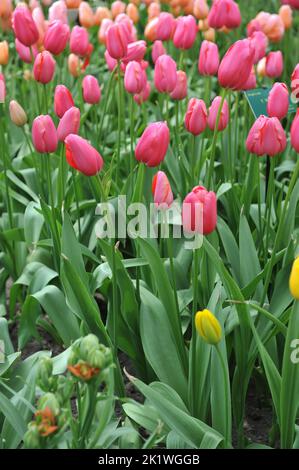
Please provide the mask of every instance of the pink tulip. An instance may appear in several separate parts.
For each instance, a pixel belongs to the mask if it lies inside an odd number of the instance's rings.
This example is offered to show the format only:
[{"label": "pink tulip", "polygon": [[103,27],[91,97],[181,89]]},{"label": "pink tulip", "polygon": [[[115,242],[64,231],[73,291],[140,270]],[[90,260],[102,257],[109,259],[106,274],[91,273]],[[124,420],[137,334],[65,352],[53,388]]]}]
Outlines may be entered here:
[{"label": "pink tulip", "polygon": [[249,132],[246,142],[246,147],[249,152],[259,156],[266,155],[273,156],[284,151],[286,147],[286,136],[280,122],[277,117],[271,117],[271,118],[261,115],[255,122]]},{"label": "pink tulip", "polygon": [[184,200],[182,210],[182,219],[184,232],[189,233],[199,233],[204,235],[208,235],[215,230],[217,222],[217,202],[216,193],[207,191],[203,186],[196,186],[186,197]]},{"label": "pink tulip", "polygon": [[60,121],[58,126],[57,131],[58,140],[62,142],[64,142],[64,141],[69,134],[78,134],[79,129],[80,125],[80,112],[79,108],[75,107],[70,107],[64,114]]},{"label": "pink tulip", "polygon": [[64,0],[59,0],[55,1],[51,6],[50,5],[48,19],[49,17],[49,23],[50,23],[56,20],[59,20],[66,24],[68,23],[68,19],[67,8]]},{"label": "pink tulip", "polygon": [[93,147],[92,147],[88,141],[77,135],[73,134],[69,134],[65,139],[66,153],[66,158],[69,165],[82,173],[87,176],[92,176],[97,174],[102,168],[104,163],[102,158],[98,151]]},{"label": "pink tulip", "polygon": [[32,61],[32,55],[34,59],[37,56],[38,52],[37,48],[34,44],[31,48],[26,46],[23,44],[16,38],[15,41],[15,47],[18,54],[21,60],[26,63],[31,63]]},{"label": "pink tulip", "polygon": [[266,55],[266,51],[268,44],[268,40],[266,35],[261,31],[256,31],[252,33],[252,34],[249,38],[254,49],[254,64],[256,64]]},{"label": "pink tulip", "polygon": [[66,111],[72,107],[74,106],[74,101],[71,93],[66,86],[62,85],[57,85],[55,89],[54,98],[54,110],[56,115],[60,118],[62,118]]},{"label": "pink tulip", "polygon": [[0,103],[4,103],[5,102],[6,94],[6,86],[4,74],[0,73]]},{"label": "pink tulip", "polygon": [[297,64],[291,76],[291,83],[292,97],[294,100],[298,100],[299,98],[299,64]]},{"label": "pink tulip", "polygon": [[242,88],[242,91],[251,90],[256,88],[257,83],[255,71],[254,67],[253,67],[248,79],[245,83]]},{"label": "pink tulip", "polygon": [[291,144],[297,153],[299,153],[299,109],[297,109],[297,112],[295,117],[292,123],[290,134],[291,138]]},{"label": "pink tulip", "polygon": [[83,57],[87,54],[89,46],[89,38],[87,30],[85,28],[78,26],[74,26],[71,32],[70,39],[70,48],[71,52],[79,56]]},{"label": "pink tulip", "polygon": [[88,76],[85,76],[82,82],[83,96],[85,102],[91,104],[98,104],[101,98],[101,90],[97,80],[95,76],[90,75],[86,75]]},{"label": "pink tulip", "polygon": [[44,37],[48,26],[44,16],[42,8],[39,5],[32,10],[32,17],[35,23],[38,30],[39,35],[38,44],[41,45],[43,44]]},{"label": "pink tulip", "polygon": [[277,117],[280,121],[288,114],[289,104],[289,92],[287,86],[283,83],[278,83],[278,82],[273,85],[268,97],[267,108],[267,112],[270,117]]},{"label": "pink tulip", "polygon": [[58,144],[58,141],[56,129],[51,117],[48,115],[40,115],[34,119],[32,126],[32,138],[34,147],[38,153],[48,153],[55,152]]},{"label": "pink tulip", "polygon": [[147,81],[145,72],[139,62],[133,61],[129,62],[126,68],[124,79],[124,85],[127,92],[133,94],[137,94],[141,93],[145,86]]},{"label": "pink tulip", "polygon": [[171,93],[170,95],[172,99],[177,100],[181,100],[187,97],[187,77],[185,72],[180,70],[178,71],[177,72],[177,81],[176,85],[174,89]]},{"label": "pink tulip", "polygon": [[106,45],[107,32],[109,28],[113,25],[113,21],[112,20],[108,18],[104,18],[102,22],[98,31],[98,39],[100,43]]},{"label": "pink tulip", "polygon": [[[219,108],[221,104],[221,98],[222,97],[219,96],[215,97],[209,109],[208,121],[208,125],[211,130],[215,130]],[[223,103],[218,126],[218,131],[222,131],[223,130],[227,127],[229,120],[229,109],[228,104],[226,98]]]},{"label": "pink tulip", "polygon": [[275,78],[280,77],[283,71],[283,56],[281,51],[273,51],[268,54],[266,58],[266,75],[271,78]]},{"label": "pink tulip", "polygon": [[175,21],[173,17],[174,16],[167,12],[163,12],[159,14],[156,30],[156,39],[163,41],[167,41],[171,39],[175,28]]},{"label": "pink tulip", "polygon": [[249,37],[253,35],[253,33],[258,31],[262,31],[262,28],[260,22],[256,19],[252,19],[248,24],[246,28],[247,32],[247,36]]},{"label": "pink tulip", "polygon": [[263,31],[267,36],[271,42],[275,42],[276,43],[280,41],[283,37],[285,30],[284,24],[282,19],[281,18],[278,14],[271,14],[265,23],[262,28]]},{"label": "pink tulip", "polygon": [[34,76],[35,80],[41,83],[45,84],[49,83],[52,79],[54,75],[55,71],[56,63],[51,53],[47,51],[43,51],[37,55],[34,62],[33,71]]},{"label": "pink tulip", "polygon": [[208,22],[209,26],[215,29],[220,29],[224,27],[230,29],[234,29],[239,27],[241,23],[241,16],[238,4],[232,0],[214,0],[211,7],[208,17]]},{"label": "pink tulip", "polygon": [[143,103],[148,100],[149,96],[150,96],[151,88],[150,82],[147,81],[145,86],[142,91],[138,94],[135,94],[134,97],[134,101],[139,105],[141,105]]},{"label": "pink tulip", "polygon": [[218,79],[221,86],[225,88],[230,88],[234,90],[240,90],[248,79],[252,69],[254,57],[254,50],[249,39],[244,39],[236,42],[228,49],[220,64],[218,72]]},{"label": "pink tulip", "polygon": [[45,35],[44,41],[44,45],[45,49],[49,51],[55,55],[59,55],[65,48],[70,37],[70,33],[69,26],[60,20],[56,20],[52,23],[51,23]]},{"label": "pink tulip", "polygon": [[152,58],[154,65],[159,57],[166,54],[166,50],[163,45],[163,43],[161,40],[157,40],[153,43],[152,50]]},{"label": "pink tulip", "polygon": [[191,15],[186,16],[182,16],[178,18],[176,23],[176,27],[173,38],[173,42],[176,47],[183,50],[190,49],[193,45],[196,39],[197,31],[197,26],[195,18]]},{"label": "pink tulip", "polygon": [[173,195],[169,181],[166,175],[163,171],[159,171],[154,177],[152,183],[152,192],[154,199],[155,206],[161,209],[166,209],[172,205],[173,199]]},{"label": "pink tulip", "polygon": [[146,51],[147,48],[146,43],[144,40],[140,40],[128,44],[126,56],[122,59],[122,62],[126,64],[132,61],[134,61],[141,62],[143,59],[145,55]]},{"label": "pink tulip", "polygon": [[38,41],[39,35],[38,30],[34,21],[31,14],[30,10],[26,7],[22,6],[19,6],[14,10],[12,20],[12,24],[16,38],[23,44],[28,47],[32,45]]},{"label": "pink tulip", "polygon": [[176,85],[177,80],[176,69],[176,62],[168,55],[164,54],[158,58],[155,65],[154,74],[154,81],[156,89],[161,93],[171,93],[174,89]]},{"label": "pink tulip", "polygon": [[112,72],[114,70],[117,65],[117,60],[111,57],[107,49],[104,54],[105,60],[109,70]]},{"label": "pink tulip", "polygon": [[216,75],[219,67],[219,53],[217,44],[206,40],[204,40],[201,45],[199,56],[198,65],[198,69],[200,74],[209,76]]},{"label": "pink tulip", "polygon": [[117,60],[124,58],[127,54],[128,44],[128,35],[126,31],[125,25],[122,23],[117,23],[110,26],[107,32],[106,39],[106,46],[109,53],[111,57]]},{"label": "pink tulip", "polygon": [[204,131],[206,127],[207,123],[207,118],[208,116],[206,106],[203,100],[195,98],[191,98],[188,104],[187,112],[185,116],[185,126],[188,132],[192,133],[194,135],[198,135]]},{"label": "pink tulip", "polygon": [[148,125],[144,131],[137,144],[135,151],[135,156],[137,160],[143,162],[149,167],[153,167],[157,166],[164,160],[169,144],[170,138],[170,134],[169,129],[166,122],[156,122]]}]

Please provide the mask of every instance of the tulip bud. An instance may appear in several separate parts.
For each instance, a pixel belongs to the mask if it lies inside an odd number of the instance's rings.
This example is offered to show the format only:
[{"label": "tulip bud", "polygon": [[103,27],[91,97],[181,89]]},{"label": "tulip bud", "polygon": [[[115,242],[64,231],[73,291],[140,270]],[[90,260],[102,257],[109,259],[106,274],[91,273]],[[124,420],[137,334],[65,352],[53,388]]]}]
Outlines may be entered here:
[{"label": "tulip bud", "polygon": [[264,57],[258,62],[257,67],[257,74],[261,77],[265,77],[266,75],[266,57]]},{"label": "tulip bud", "polygon": [[82,82],[83,96],[83,98],[85,102],[91,104],[98,104],[101,98],[101,90],[97,80],[95,76],[90,75],[86,75],[88,76],[85,76]]},{"label": "tulip bud", "polygon": [[133,3],[129,3],[126,9],[126,12],[129,18],[136,24],[138,23],[139,19],[139,14],[138,9]]},{"label": "tulip bud", "polygon": [[191,14],[187,16],[182,16],[177,19],[176,27],[173,38],[173,42],[176,47],[183,50],[190,49],[193,45],[195,41],[197,33],[197,25],[195,19]]},{"label": "tulip bud", "polygon": [[49,392],[55,392],[57,387],[57,377],[52,375],[53,371],[53,364],[51,358],[47,357],[42,357],[44,358],[41,358],[38,366],[37,375],[37,383],[40,388],[44,391]]},{"label": "tulip bud", "polygon": [[91,28],[94,24],[94,14],[92,9],[88,2],[84,1],[80,3],[79,8],[79,21],[82,26],[86,28]]},{"label": "tulip bud", "polygon": [[295,117],[292,123],[290,134],[291,138],[291,144],[297,153],[299,153],[299,111],[298,109]]},{"label": "tulip bud", "polygon": [[219,67],[219,56],[218,47],[215,43],[208,41],[204,40],[201,45],[199,56],[198,65],[198,69],[200,74],[209,76],[216,75]]},{"label": "tulip bud", "polygon": [[139,94],[135,94],[134,97],[134,101],[139,105],[140,105],[146,101],[147,101],[150,95],[151,89],[151,87],[150,82],[147,81],[144,88],[143,89]]},{"label": "tulip bud", "polygon": [[163,171],[159,171],[154,177],[152,183],[152,192],[154,199],[155,205],[159,208],[166,208],[170,207],[173,201],[173,195],[169,181],[166,175]]},{"label": "tulip bud", "polygon": [[147,24],[144,31],[144,36],[147,40],[152,42],[158,39],[157,34],[157,26],[159,21],[159,17],[155,17],[147,23]]},{"label": "tulip bud", "polygon": [[57,147],[58,141],[56,129],[51,117],[48,115],[40,115],[34,119],[32,126],[32,136],[33,144],[37,152],[42,153],[50,153],[55,151]]},{"label": "tulip bud", "polygon": [[266,35],[261,31],[256,31],[248,38],[251,42],[252,46],[254,49],[254,64],[258,63],[266,54],[266,50],[268,45],[268,40]]},{"label": "tulip bud", "polygon": [[37,426],[33,423],[28,425],[28,429],[24,435],[24,448],[27,449],[39,449],[40,447],[40,437],[39,432]]},{"label": "tulip bud", "polygon": [[112,16],[110,11],[109,8],[100,6],[101,7],[97,7],[94,17],[94,21],[95,25],[100,26],[103,20],[106,19],[112,19]]},{"label": "tulip bud", "polygon": [[209,41],[210,42],[215,42],[215,36],[216,38],[215,29],[211,28],[209,28],[205,31],[204,31],[203,35],[205,40]]},{"label": "tulip bud", "polygon": [[292,11],[291,7],[288,5],[282,5],[279,10],[279,15],[284,25],[284,28],[287,30],[291,28],[293,22]]},{"label": "tulip bud", "polygon": [[7,41],[3,41],[1,42],[0,43],[0,65],[5,65],[8,63],[9,57],[9,52],[8,45]]},{"label": "tulip bud", "polygon": [[105,18],[104,18],[101,23],[101,25],[98,31],[98,41],[101,45],[102,44],[106,45],[106,41],[108,29],[113,25],[113,21],[111,19]]},{"label": "tulip bud", "polygon": [[126,56],[122,59],[122,62],[126,64],[132,61],[136,61],[138,62],[142,61],[145,55],[147,46],[146,47],[146,42],[142,40],[138,41],[136,41],[129,44],[128,44]]},{"label": "tulip bud", "polygon": [[58,140],[62,142],[64,142],[64,141],[69,134],[78,134],[79,129],[80,125],[80,111],[79,109],[75,107],[71,107],[64,113],[60,121],[58,126],[57,131]]},{"label": "tulip bud", "polygon": [[168,41],[172,37],[175,27],[175,22],[173,17],[170,13],[166,12],[163,12],[159,15],[156,27],[156,39],[164,41]]},{"label": "tulip bud", "polygon": [[291,294],[296,300],[299,300],[299,257],[297,257],[293,263],[291,272],[289,280],[289,286]]},{"label": "tulip bud", "polygon": [[254,50],[251,43],[248,39],[236,41],[228,50],[220,63],[218,73],[218,77],[220,85],[225,88],[230,88],[234,90],[240,90],[244,84],[248,79],[252,69],[254,57]]},{"label": "tulip bud", "polygon": [[[218,114],[220,105],[222,100],[220,96],[216,96],[218,97],[215,97],[209,109],[208,121],[208,125],[211,130],[215,130]],[[218,131],[222,131],[223,130],[227,127],[229,120],[229,109],[228,104],[226,98],[223,103],[222,109],[220,115],[218,127]]]},{"label": "tulip bud", "polygon": [[177,72],[177,82],[175,87],[173,91],[171,92],[170,97],[175,100],[181,100],[187,97],[187,77],[185,72],[180,70],[178,71]]},{"label": "tulip bud", "polygon": [[222,335],[222,329],[220,324],[218,320],[207,308],[202,311],[197,311],[195,318],[195,323],[196,329],[199,334],[208,344],[215,345],[219,343],[221,339]]},{"label": "tulip bud", "polygon": [[27,122],[27,116],[24,110],[20,104],[16,101],[15,100],[11,100],[9,106],[10,117],[12,122],[17,126],[19,127],[23,127]]},{"label": "tulip bud", "polygon": [[142,162],[151,167],[158,166],[164,159],[169,145],[170,137],[169,128],[165,122],[156,122],[148,125],[144,131],[137,144],[135,151],[135,156],[137,160]]},{"label": "tulip bud", "polygon": [[54,416],[58,416],[60,412],[60,409],[59,404],[56,397],[53,393],[49,392],[48,392],[41,396],[41,397],[38,402],[38,409],[41,410],[48,408],[50,409]]},{"label": "tulip bud", "polygon": [[39,33],[30,11],[28,7],[21,6],[17,6],[13,13],[12,22],[14,32],[16,37],[20,42],[26,46],[30,46],[37,42],[39,38]]},{"label": "tulip bud", "polygon": [[79,77],[82,72],[81,68],[81,64],[80,60],[78,56],[74,54],[70,54],[68,57],[68,69],[70,73],[73,77]]},{"label": "tulip bud", "polygon": [[111,57],[117,60],[121,59],[125,57],[127,53],[128,43],[128,38],[125,26],[121,23],[117,23],[110,26],[107,32],[106,37],[106,43],[107,49]]},{"label": "tulip bud", "polygon": [[155,64],[159,56],[167,54],[166,53],[166,49],[165,49],[162,41],[158,40],[156,40],[153,45],[152,48],[152,59],[154,63]]},{"label": "tulip bud", "polygon": [[283,37],[285,29],[284,24],[280,16],[276,14],[271,14],[268,18],[262,29],[263,31],[267,36],[269,40],[276,43],[280,41]]},{"label": "tulip bud", "polygon": [[45,49],[55,55],[59,55],[65,48],[69,39],[70,35],[70,31],[68,25],[59,20],[55,20],[54,22],[50,24],[48,29],[45,35],[44,41],[44,45]]},{"label": "tulip bud", "polygon": [[85,28],[77,26],[74,26],[71,33],[70,38],[70,49],[72,53],[83,57],[87,54],[89,46],[89,38],[87,30]]},{"label": "tulip bud", "polygon": [[216,29],[220,29],[224,27],[230,29],[234,29],[239,27],[241,23],[241,16],[238,4],[232,0],[215,0],[212,4],[208,17],[209,26]]},{"label": "tulip bud", "polygon": [[149,21],[154,18],[156,18],[160,15],[161,11],[161,7],[160,4],[156,3],[150,3],[150,6],[149,4],[147,12],[148,14],[148,21]]},{"label": "tulip bud", "polygon": [[207,123],[207,110],[204,101],[196,98],[191,98],[188,104],[187,111],[185,117],[185,126],[188,132],[192,133],[194,135],[198,135],[204,131],[206,127]]},{"label": "tulip bud", "polygon": [[43,51],[36,56],[34,63],[33,72],[35,80],[41,83],[45,84],[49,83],[52,79],[54,75],[55,71],[56,63],[51,53],[47,51]]},{"label": "tulip bud", "polygon": [[137,94],[141,93],[145,86],[147,81],[145,72],[142,68],[139,62],[133,61],[129,62],[126,68],[124,79],[124,85],[127,92],[133,94]]},{"label": "tulip bud", "polygon": [[268,54],[266,58],[266,75],[271,78],[275,78],[280,77],[283,71],[283,56],[281,51],[273,51]]},{"label": "tulip bud", "polygon": [[154,72],[154,80],[155,86],[160,93],[171,93],[174,89],[176,85],[177,79],[177,73],[176,64],[174,60],[170,56],[165,54],[159,57],[156,62]]},{"label": "tulip bud", "polygon": [[56,115],[60,118],[62,118],[65,112],[69,109],[74,106],[74,101],[71,93],[66,86],[62,85],[57,85],[55,89],[54,98],[54,110]]},{"label": "tulip bud", "polygon": [[88,354],[90,351],[97,350],[99,347],[99,341],[97,337],[93,334],[88,334],[87,336],[83,337],[80,341],[80,358],[86,361],[87,359]]},{"label": "tulip bud", "polygon": [[266,155],[273,156],[284,151],[286,146],[286,136],[279,120],[275,117],[271,117],[271,118],[261,115],[255,122],[249,132],[246,142],[246,147],[249,152],[259,156]]},{"label": "tulip bud", "polygon": [[267,112],[269,117],[276,117],[281,120],[288,114],[289,104],[289,94],[287,86],[283,83],[278,83],[278,82],[273,85],[268,97],[267,108]]},{"label": "tulip bud", "polygon": [[193,5],[193,13],[196,18],[200,20],[206,19],[209,13],[209,8],[207,4],[206,0],[194,0]]},{"label": "tulip bud", "polygon": [[186,233],[197,233],[206,235],[215,230],[217,222],[217,202],[216,193],[207,191],[203,186],[196,186],[186,197],[183,202],[182,215],[183,228]]},{"label": "tulip bud", "polygon": [[111,6],[111,11],[113,19],[114,19],[119,15],[125,12],[126,6],[127,5],[123,2],[119,0],[117,0],[113,2]]},{"label": "tulip bud", "polygon": [[87,176],[92,176],[96,174],[101,170],[104,163],[102,158],[95,148],[90,145],[88,141],[79,136],[74,134],[71,134],[66,137],[65,141],[66,151],[66,158],[69,165]]}]

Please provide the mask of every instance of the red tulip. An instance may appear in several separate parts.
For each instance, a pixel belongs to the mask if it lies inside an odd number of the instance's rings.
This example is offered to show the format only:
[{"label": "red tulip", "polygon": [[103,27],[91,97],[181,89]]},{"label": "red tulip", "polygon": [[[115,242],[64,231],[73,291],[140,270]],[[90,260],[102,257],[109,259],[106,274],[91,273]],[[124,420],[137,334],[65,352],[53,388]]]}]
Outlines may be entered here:
[{"label": "red tulip", "polygon": [[78,134],[79,129],[80,125],[80,112],[79,108],[74,107],[70,107],[64,114],[60,121],[57,130],[58,141],[64,142],[65,138],[70,134]]},{"label": "red tulip", "polygon": [[54,22],[50,24],[48,29],[45,35],[44,41],[44,45],[45,49],[49,51],[55,55],[59,55],[65,48],[69,39],[70,35],[70,30],[68,25],[59,20],[55,20]]},{"label": "red tulip", "polygon": [[261,115],[254,123],[248,135],[246,142],[246,147],[249,152],[259,156],[266,155],[273,156],[284,151],[286,144],[286,136],[279,120],[275,117],[270,118],[263,115]]},{"label": "red tulip", "polygon": [[219,67],[219,53],[217,44],[206,40],[204,40],[201,45],[199,56],[198,65],[198,69],[200,74],[209,76],[216,75]]},{"label": "red tulip", "polygon": [[49,83],[52,79],[54,75],[55,71],[56,63],[50,52],[46,51],[43,51],[36,56],[33,69],[33,72],[35,80],[41,83],[45,84]]},{"label": "red tulip", "polygon": [[77,55],[82,57],[86,56],[87,53],[89,48],[89,38],[87,30],[85,28],[78,26],[74,26],[71,33],[70,38],[70,48],[71,52]]},{"label": "red tulip", "polygon": [[215,29],[220,29],[224,27],[231,29],[238,28],[241,23],[241,16],[238,4],[232,0],[214,0],[211,7],[208,17],[208,22],[209,26]]},{"label": "red tulip", "polygon": [[186,197],[184,200],[182,210],[182,219],[184,231],[187,233],[198,233],[206,235],[214,231],[217,223],[217,202],[216,193],[207,191],[203,186],[196,186]]},{"label": "red tulip", "polygon": [[135,151],[135,156],[137,160],[142,162],[151,167],[158,166],[164,159],[167,152],[168,147],[170,139],[170,135],[168,127],[165,122],[156,122],[148,125],[144,131],[137,144]]},{"label": "red tulip", "polygon": [[266,74],[268,77],[275,78],[279,77],[282,74],[283,70],[283,56],[281,51],[273,51],[268,54],[266,58]]},{"label": "red tulip", "polygon": [[22,6],[17,6],[13,13],[12,24],[16,38],[23,44],[26,46],[30,46],[37,42],[39,38],[38,30],[30,12],[29,8]]},{"label": "red tulip", "polygon": [[230,88],[234,90],[241,90],[243,85],[245,84],[248,79],[252,69],[254,57],[254,48],[253,48],[250,40],[244,39],[236,42],[228,49],[220,64],[218,72],[218,77],[220,85],[225,88]]},{"label": "red tulip", "polygon": [[291,144],[297,153],[299,153],[299,109],[297,109],[297,112],[295,117],[292,123],[290,134],[291,136]]},{"label": "red tulip", "polygon": [[183,50],[190,49],[193,45],[196,39],[197,31],[197,25],[195,19],[191,14],[187,16],[182,16],[177,19],[176,27],[173,38],[173,42],[176,47]]},{"label": "red tulip", "polygon": [[109,53],[111,57],[117,60],[124,58],[127,54],[128,44],[128,34],[125,27],[124,23],[117,23],[110,26],[107,32],[106,37],[106,46]]},{"label": "red tulip", "polygon": [[54,110],[56,115],[60,118],[61,118],[68,109],[74,106],[74,101],[71,93],[66,86],[62,85],[57,85],[55,89],[54,98]]},{"label": "red tulip", "polygon": [[159,57],[156,62],[154,72],[154,80],[155,86],[160,93],[166,92],[167,93],[171,93],[174,89],[176,85],[177,80],[176,69],[176,63],[170,56],[165,54]]},{"label": "red tulip", "polygon": [[207,123],[207,110],[204,101],[196,98],[191,98],[188,104],[187,111],[185,117],[185,126],[188,131],[194,135],[198,135],[204,131],[206,127]]},{"label": "red tulip", "polygon": [[287,86],[283,83],[278,83],[278,82],[273,85],[268,97],[267,108],[267,112],[270,117],[277,117],[280,121],[288,114],[289,104],[289,92]]},{"label": "red tulip", "polygon": [[177,100],[181,100],[187,97],[187,76],[185,72],[180,70],[178,71],[177,72],[177,81],[176,85],[174,89],[171,93],[170,95],[172,99]]},{"label": "red tulip", "polygon": [[170,207],[173,201],[173,195],[169,181],[166,175],[163,171],[159,171],[154,177],[152,183],[152,192],[154,199],[155,205],[159,208],[166,208]]},{"label": "red tulip", "polygon": [[95,76],[90,75],[86,75],[88,76],[85,76],[82,82],[83,96],[85,102],[91,104],[98,104],[101,98],[101,90],[97,80]]},{"label": "red tulip", "polygon": [[137,94],[141,93],[144,88],[146,84],[147,79],[146,78],[146,74],[139,62],[133,61],[128,63],[125,72],[124,81],[124,85],[127,92],[133,94]]},{"label": "red tulip", "polygon": [[51,117],[48,115],[40,115],[34,119],[32,126],[32,136],[33,144],[37,152],[42,153],[48,153],[55,152],[58,144],[58,141],[56,129]]},{"label": "red tulip", "polygon": [[87,176],[92,176],[98,173],[102,168],[104,163],[102,158],[98,151],[93,147],[92,147],[88,141],[77,135],[73,134],[69,134],[65,139],[66,153],[66,158],[69,165]]},{"label": "red tulip", "polygon": [[[208,121],[208,125],[211,130],[215,130],[217,119],[219,108],[221,104],[221,100],[222,100],[220,96],[216,96],[218,97],[215,97],[209,109]],[[218,131],[222,131],[223,130],[227,127],[229,119],[229,109],[228,104],[226,100],[224,100],[220,116],[218,127]]]}]

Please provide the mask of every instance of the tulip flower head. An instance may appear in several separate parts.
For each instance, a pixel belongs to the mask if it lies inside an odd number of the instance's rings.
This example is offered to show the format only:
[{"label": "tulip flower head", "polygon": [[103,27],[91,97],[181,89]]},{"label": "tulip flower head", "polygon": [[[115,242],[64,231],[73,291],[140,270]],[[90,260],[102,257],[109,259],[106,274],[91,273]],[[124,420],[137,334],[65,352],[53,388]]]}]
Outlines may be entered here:
[{"label": "tulip flower head", "polygon": [[58,144],[58,141],[56,129],[51,117],[48,115],[40,115],[34,119],[32,126],[32,138],[34,147],[38,153],[48,153],[55,152]]},{"label": "tulip flower head", "polygon": [[299,98],[299,65],[298,63],[295,67],[291,76],[291,85],[292,95],[292,99],[297,102]]},{"label": "tulip flower head", "polygon": [[13,100],[11,100],[9,106],[10,117],[12,122],[17,126],[20,127],[24,126],[27,122],[28,119],[26,113],[22,107],[17,101]]},{"label": "tulip flower head", "polygon": [[80,125],[80,112],[79,108],[75,107],[70,107],[64,114],[60,121],[57,130],[58,141],[63,142],[69,134],[78,134],[79,129]]},{"label": "tulip flower head", "polygon": [[215,345],[219,343],[221,339],[222,335],[222,329],[220,324],[218,320],[207,308],[202,311],[198,311],[195,316],[195,323],[196,329],[199,334],[208,344]]},{"label": "tulip flower head", "polygon": [[155,64],[154,75],[154,81],[156,89],[161,93],[171,93],[175,88],[177,81],[177,73],[176,75],[177,70],[176,63],[169,55],[165,54],[158,58]]},{"label": "tulip flower head", "polygon": [[170,134],[169,129],[166,122],[156,122],[148,125],[144,131],[137,144],[135,151],[135,156],[137,160],[146,164],[147,166],[152,167],[158,166],[164,159],[166,155],[169,144],[170,138]]},{"label": "tulip flower head", "polygon": [[70,30],[68,25],[64,23],[60,20],[56,20],[50,24],[44,38],[44,45],[45,49],[55,55],[59,55],[65,48],[69,39],[70,35]]},{"label": "tulip flower head", "polygon": [[214,0],[211,7],[208,17],[209,26],[215,29],[220,29],[224,27],[230,29],[234,29],[239,27],[241,23],[241,16],[238,4],[232,0]]},{"label": "tulip flower head", "polygon": [[0,103],[4,103],[5,102],[6,92],[6,86],[4,74],[0,73]]},{"label": "tulip flower head", "polygon": [[150,82],[147,81],[144,88],[141,92],[142,93],[136,94],[134,96],[134,101],[139,105],[143,105],[141,104],[148,100],[149,96],[150,96],[151,88]]},{"label": "tulip flower head", "polygon": [[152,50],[152,58],[154,65],[159,57],[167,53],[162,41],[158,40],[157,40],[153,43]]},{"label": "tulip flower head", "polygon": [[83,98],[85,102],[91,104],[98,104],[101,98],[101,90],[97,80],[94,76],[90,75],[86,75],[83,80],[82,82]]},{"label": "tulip flower head", "polygon": [[163,171],[159,171],[154,177],[152,183],[152,192],[154,199],[155,204],[158,208],[162,209],[170,207],[173,201],[173,195],[169,181],[166,175]]},{"label": "tulip flower head", "polygon": [[141,93],[145,86],[147,81],[146,74],[142,67],[140,63],[136,61],[130,61],[126,67],[124,79],[124,85],[127,92],[131,94],[137,94]]},{"label": "tulip flower head", "polygon": [[217,222],[217,201],[216,194],[212,191],[209,192],[204,186],[196,186],[185,198],[183,202],[182,213],[182,220],[184,232],[189,233],[197,233],[207,235],[215,230]]},{"label": "tulip flower head", "polygon": [[106,38],[106,46],[110,56],[117,60],[124,58],[127,54],[128,44],[129,43],[125,25],[122,23],[116,23],[111,25],[107,31]]},{"label": "tulip flower head", "polygon": [[74,106],[74,101],[71,93],[66,86],[62,85],[57,85],[55,89],[54,98],[54,110],[56,115],[60,118],[62,118],[65,112],[70,108]]},{"label": "tulip flower head", "polygon": [[185,117],[185,126],[188,132],[192,133],[194,135],[198,135],[202,133],[205,129],[207,125],[207,121],[208,115],[206,107],[204,101],[196,98],[191,98],[188,104],[187,111]]},{"label": "tulip flower head", "polygon": [[187,76],[185,72],[181,70],[180,70],[178,71],[177,72],[177,82],[175,87],[173,91],[171,92],[170,97],[174,100],[183,100],[187,95]]},{"label": "tulip flower head", "polygon": [[[208,125],[211,130],[215,130],[218,115],[221,104],[222,99],[220,96],[216,96],[218,97],[215,97],[209,109],[208,118]],[[229,109],[228,104],[226,98],[223,102],[222,108],[220,114],[218,126],[218,131],[222,131],[223,130],[227,127],[229,120]]]},{"label": "tulip flower head", "polygon": [[72,53],[83,57],[87,54],[89,46],[89,38],[87,30],[85,28],[78,26],[74,26],[71,32],[70,39],[70,49]]},{"label": "tulip flower head", "polygon": [[52,55],[49,51],[43,51],[36,56],[34,63],[33,72],[35,80],[43,84],[46,84],[50,82],[54,76],[56,64],[55,60]]},{"label": "tulip flower head", "polygon": [[291,144],[297,153],[299,153],[299,111],[298,109],[295,117],[292,123],[290,132],[291,138]]},{"label": "tulip flower head", "polygon": [[247,39],[243,39],[236,42],[228,49],[220,64],[218,72],[218,77],[220,85],[224,88],[229,88],[235,90],[241,90],[244,84],[248,79],[251,72],[254,60],[254,49],[252,46],[251,41]]},{"label": "tulip flower head", "polygon": [[1,65],[5,65],[8,63],[9,57],[9,50],[7,41],[3,41],[1,42],[0,43],[0,67]]},{"label": "tulip flower head", "polygon": [[163,41],[167,41],[171,39],[175,28],[176,27],[174,18],[173,17],[170,13],[166,12],[163,12],[159,15],[156,27],[156,39]]},{"label": "tulip flower head", "polygon": [[249,152],[259,156],[268,155],[271,157],[284,151],[286,147],[286,136],[278,117],[268,117],[261,115],[255,122],[249,132],[246,142],[246,147]]},{"label": "tulip flower head", "polygon": [[176,27],[173,38],[173,42],[175,46],[180,49],[186,50],[191,48],[195,41],[197,33],[197,25],[195,19],[191,14],[187,16],[182,16],[177,19]]},{"label": "tulip flower head", "polygon": [[17,6],[13,13],[12,22],[14,32],[17,39],[23,44],[28,47],[32,45],[38,41],[39,37],[39,33],[36,25],[32,17],[32,15],[28,7],[22,6]]},{"label": "tulip flower head", "polygon": [[297,257],[293,263],[289,280],[289,286],[291,294],[296,300],[299,300],[299,257]]},{"label": "tulip flower head", "polygon": [[280,77],[283,71],[283,56],[281,51],[272,51],[267,55],[266,60],[266,75],[271,78],[275,78]]},{"label": "tulip flower head", "polygon": [[273,117],[277,117],[280,121],[288,114],[289,104],[289,94],[287,86],[283,83],[276,82],[273,86],[268,96],[267,109],[268,116]]},{"label": "tulip flower head", "polygon": [[69,165],[77,170],[87,176],[92,176],[97,174],[102,168],[104,162],[100,154],[88,141],[81,137],[77,135],[73,134],[69,134],[65,139],[66,153],[66,158]]},{"label": "tulip flower head", "polygon": [[128,44],[126,56],[122,58],[122,62],[126,64],[127,64],[131,61],[135,61],[139,62],[143,60],[147,49],[146,42],[143,40],[139,40]]},{"label": "tulip flower head", "polygon": [[198,70],[201,75],[211,76],[217,74],[219,66],[219,53],[217,44],[206,40],[204,40],[201,45],[198,62]]}]

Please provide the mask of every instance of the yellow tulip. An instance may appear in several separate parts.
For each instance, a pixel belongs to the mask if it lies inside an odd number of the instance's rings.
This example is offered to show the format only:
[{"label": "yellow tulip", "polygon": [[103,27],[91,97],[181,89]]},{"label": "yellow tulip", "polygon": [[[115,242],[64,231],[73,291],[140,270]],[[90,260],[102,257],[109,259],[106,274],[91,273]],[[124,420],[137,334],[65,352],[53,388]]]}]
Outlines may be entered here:
[{"label": "yellow tulip", "polygon": [[195,325],[197,330],[200,335],[206,342],[210,344],[215,345],[221,340],[222,332],[221,325],[217,319],[207,308],[202,311],[197,311],[195,318]]},{"label": "yellow tulip", "polygon": [[289,280],[289,285],[290,291],[292,295],[295,299],[299,300],[299,256],[298,256],[293,263],[293,264]]}]

